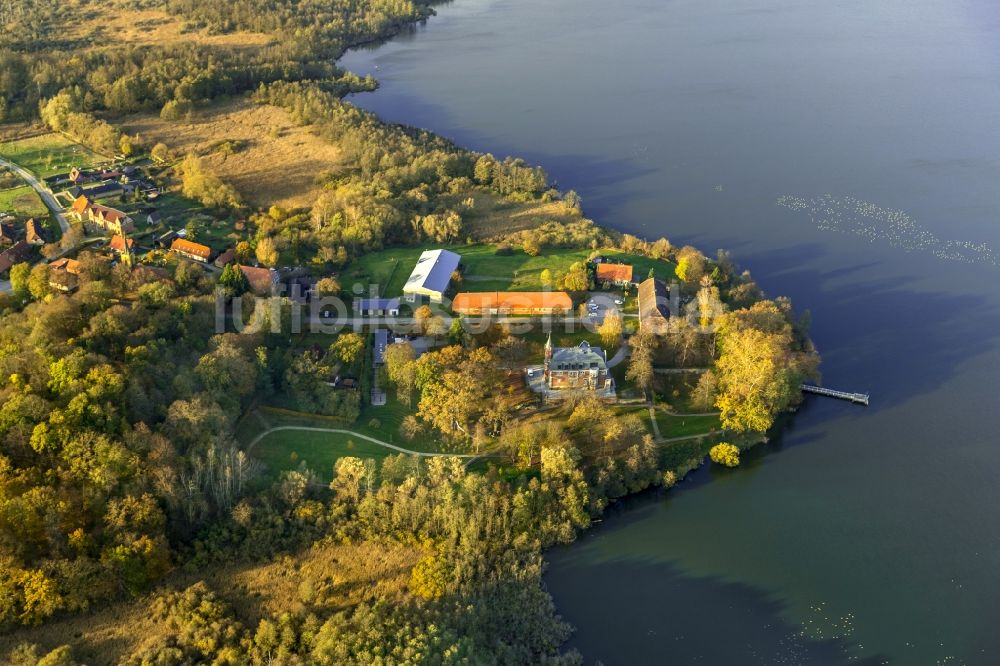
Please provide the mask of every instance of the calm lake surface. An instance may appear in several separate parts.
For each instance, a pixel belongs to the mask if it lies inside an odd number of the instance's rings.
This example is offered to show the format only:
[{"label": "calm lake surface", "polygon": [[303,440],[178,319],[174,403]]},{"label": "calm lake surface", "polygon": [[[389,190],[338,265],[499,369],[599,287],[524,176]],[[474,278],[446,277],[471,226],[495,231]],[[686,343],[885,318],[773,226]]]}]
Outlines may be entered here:
[{"label": "calm lake surface", "polygon": [[563,189],[577,189],[595,221],[641,235],[731,251],[773,297],[784,293],[813,314],[813,336],[824,357],[824,384],[852,391],[872,391],[872,408],[811,398],[781,435],[748,456],[738,471],[704,468],[671,492],[624,502],[573,546],[551,552],[547,583],[563,615],[579,629],[572,641],[590,663],[757,664],[1000,664],[1000,381],[1000,272],[994,251],[1000,243],[1000,6],[988,0],[502,0],[455,0],[425,26],[387,44],[349,53],[341,63],[355,72],[375,74],[383,87],[354,101],[392,121],[427,127],[474,149],[525,157],[544,166]]}]

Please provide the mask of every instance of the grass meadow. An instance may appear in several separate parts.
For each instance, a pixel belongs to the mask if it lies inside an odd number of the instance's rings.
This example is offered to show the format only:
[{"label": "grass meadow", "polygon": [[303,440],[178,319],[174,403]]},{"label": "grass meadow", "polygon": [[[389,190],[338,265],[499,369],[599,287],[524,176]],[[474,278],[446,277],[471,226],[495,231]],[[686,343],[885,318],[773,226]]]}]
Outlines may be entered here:
[{"label": "grass meadow", "polygon": [[[518,248],[507,255],[496,255],[496,245],[484,244],[444,246],[461,255],[464,268],[463,281],[458,290],[471,291],[536,291],[542,289],[541,272],[548,268],[553,274],[564,273],[575,263],[586,261],[591,250],[549,248],[536,256],[530,256]],[[357,258],[345,270],[346,283],[358,282],[378,285],[382,296],[391,297],[401,295],[403,287],[423,249],[408,247],[387,249]],[[603,254],[611,259],[633,265],[635,279],[645,279],[651,269],[659,279],[674,279],[676,267],[673,263],[625,253],[617,250],[604,250]]]},{"label": "grass meadow", "polygon": [[98,154],[85,147],[71,141],[60,134],[52,133],[9,142],[0,143],[0,155],[31,171],[38,177],[45,177],[59,173],[67,172],[74,166],[91,166],[98,163],[105,162],[109,159]]}]

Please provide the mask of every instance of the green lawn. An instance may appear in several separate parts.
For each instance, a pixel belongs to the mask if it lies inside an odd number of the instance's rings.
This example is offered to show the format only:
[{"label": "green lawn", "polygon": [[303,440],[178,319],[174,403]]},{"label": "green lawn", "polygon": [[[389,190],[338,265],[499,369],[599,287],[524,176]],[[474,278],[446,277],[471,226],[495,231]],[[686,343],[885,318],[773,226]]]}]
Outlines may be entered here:
[{"label": "green lawn", "polygon": [[33,188],[27,185],[0,191],[0,211],[13,212],[32,217],[46,217],[49,213],[48,209]]},{"label": "green lawn", "polygon": [[423,249],[407,247],[405,248],[395,248],[367,254],[356,259],[344,272],[345,278],[344,283],[347,288],[356,281],[365,285],[365,293],[368,294],[368,284],[376,285],[381,296],[396,296],[401,295],[403,287]]},{"label": "green lawn", "polygon": [[40,177],[46,177],[54,174],[67,172],[74,166],[89,167],[109,160],[86,148],[67,139],[60,134],[52,133],[44,135],[16,141],[0,143],[0,155],[31,171]]},{"label": "green lawn", "polygon": [[412,407],[408,407],[396,399],[395,388],[389,388],[387,394],[387,404],[379,407],[365,405],[357,422],[349,429],[357,431],[407,449],[423,452],[439,452],[470,453],[465,450],[456,450],[434,430],[425,424],[424,430],[411,440],[405,439],[400,433],[400,425],[406,416],[415,413],[419,395],[414,395]]},{"label": "green lawn", "polygon": [[[374,458],[379,464],[386,456],[397,452],[385,447],[349,435],[303,431],[279,431],[269,435],[256,444],[250,454],[266,465],[266,474],[274,478],[282,471],[296,469],[303,461],[326,482],[331,481],[333,466],[338,458],[350,456],[364,458]],[[325,423],[324,427],[335,427]]]},{"label": "green lawn", "polygon": [[661,433],[662,437],[667,438],[681,437],[706,433],[721,428],[719,416],[715,415],[707,416],[678,416],[667,414],[656,410],[656,420]]},{"label": "green lawn", "polygon": [[616,250],[601,250],[605,256],[615,261],[629,264],[633,266],[633,281],[640,282],[647,278],[652,269],[656,278],[669,282],[676,278],[675,270],[677,266],[673,262],[658,260],[642,256],[629,254]]},{"label": "green lawn", "polygon": [[[591,251],[586,249],[547,249],[537,256],[530,256],[520,250],[514,250],[510,255],[498,256],[494,245],[477,244],[449,246],[447,248],[461,255],[465,280],[460,289],[470,291],[533,291],[542,289],[540,274],[546,267],[555,274],[567,272],[574,263],[586,261]],[[390,248],[368,254],[355,260],[344,272],[347,281],[378,285],[380,294],[387,296],[401,295],[402,288],[424,247]],[[616,250],[604,250],[604,255],[635,266],[634,274],[637,279],[645,279],[651,268],[660,279],[673,280],[675,267],[672,263],[624,253]]]}]

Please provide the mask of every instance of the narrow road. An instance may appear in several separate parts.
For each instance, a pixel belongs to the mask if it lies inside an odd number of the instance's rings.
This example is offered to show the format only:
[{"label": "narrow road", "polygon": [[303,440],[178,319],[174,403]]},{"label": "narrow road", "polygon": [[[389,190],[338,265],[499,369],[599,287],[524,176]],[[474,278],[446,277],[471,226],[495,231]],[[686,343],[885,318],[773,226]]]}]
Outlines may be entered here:
[{"label": "narrow road", "polygon": [[11,284],[9,280],[5,281],[0,281],[0,293],[10,293],[12,290]]},{"label": "narrow road", "polygon": [[284,431],[296,431],[319,432],[348,435],[406,454],[422,457],[441,457],[474,458],[482,457],[484,454],[460,454],[425,452],[421,452],[410,450],[349,430],[299,426],[277,426],[263,432],[256,436],[245,450],[249,451],[262,439],[275,432]]},{"label": "narrow road", "polygon": [[63,209],[52,195],[32,173],[20,166],[8,160],[0,159],[0,166],[6,166],[16,173],[32,187],[50,210],[60,226],[63,234],[69,231],[70,225],[63,213]]},{"label": "narrow road", "polygon": [[663,439],[660,429],[656,420],[655,408],[651,405],[649,405],[648,408],[649,417],[655,440],[659,441]]}]

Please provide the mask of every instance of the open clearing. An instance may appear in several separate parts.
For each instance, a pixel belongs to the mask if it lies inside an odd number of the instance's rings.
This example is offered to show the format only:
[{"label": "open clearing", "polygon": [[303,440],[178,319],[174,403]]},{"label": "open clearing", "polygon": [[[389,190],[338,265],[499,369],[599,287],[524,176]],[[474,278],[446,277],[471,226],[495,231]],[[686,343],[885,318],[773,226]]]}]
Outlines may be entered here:
[{"label": "open clearing", "polygon": [[266,475],[277,478],[281,471],[297,469],[303,461],[325,484],[332,480],[333,467],[337,459],[350,456],[364,459],[374,458],[378,463],[388,455],[398,453],[393,450],[357,437],[336,433],[301,431],[277,431],[266,436],[255,445],[250,454],[262,462],[267,466]]},{"label": "open clearing", "polygon": [[26,185],[24,186],[0,191],[0,212],[12,212],[31,217],[46,217],[50,213],[46,207],[32,187]]},{"label": "open clearing", "polygon": [[479,190],[472,195],[474,202],[473,208],[462,211],[464,226],[464,233],[476,240],[486,241],[497,240],[519,231],[535,228],[546,222],[557,222],[566,224],[579,221],[581,217],[579,212],[560,201],[546,202],[517,202],[505,200],[493,193]]},{"label": "open clearing", "polygon": [[[448,247],[462,256],[465,283],[459,287],[459,291],[535,291],[543,288],[540,278],[542,270],[547,268],[556,276],[569,270],[574,263],[586,261],[591,250],[544,249],[538,256],[529,256],[521,250],[514,250],[510,255],[498,256],[494,245],[462,245]],[[348,281],[377,285],[381,294],[390,297],[399,295],[423,248],[393,248],[359,257],[344,273]],[[675,278],[675,264],[623,253],[617,250],[602,250],[603,254],[611,259],[634,265],[634,279],[643,280],[652,270],[657,277],[668,281]]]},{"label": "open clearing", "polygon": [[84,44],[95,50],[133,46],[168,46],[182,44],[191,44],[237,50],[258,49],[272,42],[271,38],[262,33],[246,32],[232,32],[221,34],[211,34],[206,31],[189,29],[181,18],[169,14],[161,9],[136,7],[131,4],[110,2],[101,3],[83,2],[78,1],[68,3],[68,8],[76,7],[73,12],[60,12],[56,19],[57,26],[63,39]]},{"label": "open clearing", "polygon": [[85,167],[108,161],[108,157],[103,157],[57,133],[49,133],[39,136],[0,143],[0,155],[41,177],[68,172],[72,166]]},{"label": "open clearing", "polygon": [[192,152],[203,156],[209,170],[237,189],[248,202],[261,207],[277,205],[289,208],[312,205],[320,191],[315,179],[320,172],[339,169],[342,155],[337,147],[312,134],[310,128],[296,125],[284,110],[268,105],[255,105],[244,98],[197,111],[190,121],[163,121],[156,113],[125,117],[121,121],[122,128],[130,134],[138,134],[149,144],[164,143],[179,157]]}]

